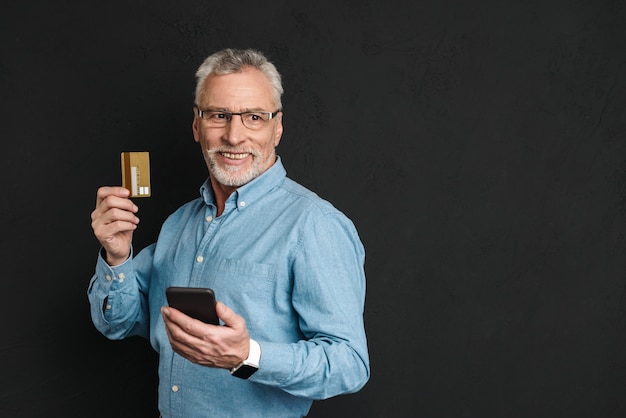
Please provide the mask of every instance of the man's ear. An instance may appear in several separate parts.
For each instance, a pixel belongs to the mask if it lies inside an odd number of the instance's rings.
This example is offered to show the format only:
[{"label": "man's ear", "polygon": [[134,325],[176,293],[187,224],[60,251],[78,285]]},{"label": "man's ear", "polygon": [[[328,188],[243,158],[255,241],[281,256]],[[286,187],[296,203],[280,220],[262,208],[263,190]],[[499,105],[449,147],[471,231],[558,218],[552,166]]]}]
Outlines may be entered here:
[{"label": "man's ear", "polygon": [[192,130],[195,142],[199,142],[199,123],[198,116],[194,108],[194,117],[192,123]]},{"label": "man's ear", "polygon": [[283,112],[280,112],[276,117],[277,119],[275,133],[274,143],[274,147],[277,147],[279,144],[283,133],[283,129],[282,120]]}]

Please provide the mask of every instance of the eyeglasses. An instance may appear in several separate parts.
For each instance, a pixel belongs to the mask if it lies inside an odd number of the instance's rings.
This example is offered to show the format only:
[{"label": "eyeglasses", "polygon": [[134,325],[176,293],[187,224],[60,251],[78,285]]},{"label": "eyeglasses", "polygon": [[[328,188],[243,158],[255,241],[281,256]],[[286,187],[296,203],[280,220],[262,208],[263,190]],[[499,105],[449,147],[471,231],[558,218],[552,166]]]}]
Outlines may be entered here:
[{"label": "eyeglasses", "polygon": [[283,110],[279,109],[273,112],[258,111],[238,112],[230,112],[210,109],[202,110],[195,106],[199,117],[206,122],[207,126],[212,127],[221,128],[227,126],[231,121],[234,115],[239,115],[245,127],[252,130],[259,130],[265,127],[271,119],[275,118]]}]

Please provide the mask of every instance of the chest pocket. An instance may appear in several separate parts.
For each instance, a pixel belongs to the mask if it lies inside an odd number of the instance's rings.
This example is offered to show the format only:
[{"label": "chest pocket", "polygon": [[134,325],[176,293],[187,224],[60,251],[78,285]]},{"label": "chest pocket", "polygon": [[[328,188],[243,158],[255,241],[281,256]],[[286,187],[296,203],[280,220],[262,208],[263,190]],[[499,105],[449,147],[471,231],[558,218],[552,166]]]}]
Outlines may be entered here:
[{"label": "chest pocket", "polygon": [[270,297],[274,281],[275,270],[273,265],[257,263],[252,263],[234,259],[227,259],[211,258],[207,263],[199,283],[192,285],[200,287],[211,287],[215,292],[217,300],[224,303],[248,321],[258,318],[261,312],[266,311],[271,304]]}]

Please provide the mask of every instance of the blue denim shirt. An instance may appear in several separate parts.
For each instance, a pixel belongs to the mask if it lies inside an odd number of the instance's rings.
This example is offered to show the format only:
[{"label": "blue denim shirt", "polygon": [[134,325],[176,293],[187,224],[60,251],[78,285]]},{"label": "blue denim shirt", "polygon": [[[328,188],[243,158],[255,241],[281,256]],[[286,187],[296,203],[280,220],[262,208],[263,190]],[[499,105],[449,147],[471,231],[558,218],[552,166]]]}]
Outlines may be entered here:
[{"label": "blue denim shirt", "polygon": [[[201,187],[201,197],[182,206],[166,220],[156,242],[119,266],[110,267],[100,255],[88,292],[93,323],[109,339],[120,339],[134,334],[148,337],[159,356],[159,409],[164,418],[224,417],[301,417],[307,414],[313,401],[359,390],[369,379],[369,359],[363,321],[365,292],[364,249],[351,221],[329,203],[288,178],[279,157],[271,168],[251,182],[239,188],[227,200],[224,213],[217,218],[214,195],[209,180]],[[259,370],[246,381],[232,376],[229,371],[196,365],[174,353],[167,337],[159,308],[167,304],[164,290],[169,286],[211,287],[215,291],[217,298],[245,319],[251,338],[259,342],[262,352]]]}]

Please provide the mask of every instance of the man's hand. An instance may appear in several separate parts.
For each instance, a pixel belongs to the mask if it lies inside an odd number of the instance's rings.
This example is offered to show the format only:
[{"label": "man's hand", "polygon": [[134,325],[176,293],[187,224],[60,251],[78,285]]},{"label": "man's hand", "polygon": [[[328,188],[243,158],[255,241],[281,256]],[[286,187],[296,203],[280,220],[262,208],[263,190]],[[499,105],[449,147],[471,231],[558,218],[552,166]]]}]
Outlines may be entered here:
[{"label": "man's hand", "polygon": [[224,322],[223,326],[210,325],[190,317],[171,307],[162,307],[161,309],[168,337],[174,351],[183,357],[194,363],[210,367],[230,369],[249,357],[250,339],[244,319],[219,301],[216,306],[218,317]]},{"label": "man's hand", "polygon": [[95,209],[91,215],[92,222],[91,224],[94,234],[106,251],[106,260],[109,265],[114,266],[123,263],[129,256],[133,232],[137,227],[139,220],[135,214],[139,209],[129,198],[130,191],[122,187],[102,187],[98,189]]}]

